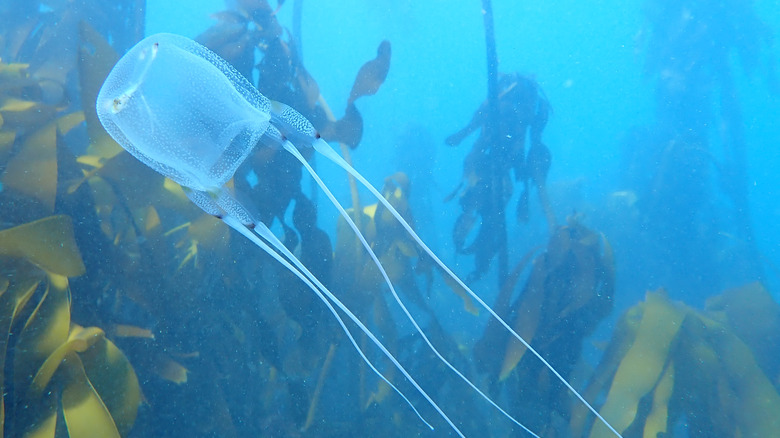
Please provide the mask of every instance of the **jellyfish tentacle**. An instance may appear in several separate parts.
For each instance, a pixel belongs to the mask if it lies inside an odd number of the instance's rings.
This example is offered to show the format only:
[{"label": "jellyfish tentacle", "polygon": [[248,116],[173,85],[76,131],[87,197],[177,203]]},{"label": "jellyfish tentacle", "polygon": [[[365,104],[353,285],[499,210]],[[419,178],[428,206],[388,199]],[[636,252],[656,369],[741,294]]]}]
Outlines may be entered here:
[{"label": "jellyfish tentacle", "polygon": [[[355,323],[361,330],[384,354],[426,400],[458,434],[459,436],[464,437],[459,429],[430,396],[371,331],[349,309],[345,304],[341,301],[308,270],[278,239],[264,224],[258,223],[254,230],[257,233],[262,237],[268,240],[286,257],[292,261],[295,266],[319,288],[322,292],[327,297]],[[422,417],[414,406],[411,407],[423,421],[427,425],[432,429],[434,428],[427,422]],[[397,389],[396,390],[411,406],[411,402]],[[396,388],[391,384],[380,374],[383,379],[394,388]],[[361,356],[365,357],[361,351]],[[377,373],[376,369],[372,367]]]},{"label": "jellyfish tentacle", "polygon": [[[391,387],[410,407],[421,421],[433,431],[434,428],[422,415],[402,391],[391,382],[378,370],[358,344],[351,332],[338,312],[333,306],[332,302],[348,316],[386,355],[392,358],[392,355],[359,319],[339,300],[323,286],[322,292],[314,283],[320,284],[313,275],[305,269],[295,256],[290,253],[286,257],[291,258],[292,264],[276,250],[286,247],[274,237],[275,242],[271,242],[274,248],[270,246],[251,231],[248,227],[235,217],[229,215],[222,218],[225,223],[261,248],[283,266],[295,275],[316,294],[334,316],[355,349],[364,361],[376,375]],[[424,391],[412,380],[416,388],[425,395]],[[269,234],[274,235],[260,222],[261,229],[267,230]],[[254,231],[258,231],[258,225],[254,225]],[[263,230],[261,235],[265,238],[266,234]]]},{"label": "jellyfish tentacle", "polygon": [[325,156],[354,177],[376,197],[391,213],[406,230],[409,234],[437,264],[444,272],[454,280],[512,335],[528,349],[565,386],[611,431],[617,436],[622,437],[619,433],[557,370],[502,318],[478,295],[470,288],[445,264],[441,261],[416,233],[408,223],[386,199],[358,172],[339,155],[321,138],[311,143],[316,151]]},{"label": "jellyfish tentacle", "polygon": [[386,271],[373,250],[364,237],[353,220],[338,201],[316,172],[300,153],[294,145],[289,142],[285,142],[283,147],[300,161],[342,216],[356,235],[374,263],[380,272],[392,295],[408,319],[434,354],[451,370],[490,404],[510,420],[533,436],[539,438],[537,434],[533,432],[498,405],[459,370],[446,359],[432,343],[417,322],[399,296]]},{"label": "jellyfish tentacle", "polygon": [[372,341],[391,361],[438,412],[460,434],[459,430],[436,404],[370,330],[301,263],[267,227],[264,223],[256,220],[245,206],[233,197],[226,188],[222,188],[216,194],[190,190],[184,191],[192,201],[208,213],[218,217],[229,226],[247,238],[295,275],[309,287],[328,308],[335,317],[357,352],[372,370],[380,378],[402,397],[424,424],[433,430],[433,426],[428,422],[406,396],[377,369],[359,346],[351,333],[331,302],[343,311]]}]

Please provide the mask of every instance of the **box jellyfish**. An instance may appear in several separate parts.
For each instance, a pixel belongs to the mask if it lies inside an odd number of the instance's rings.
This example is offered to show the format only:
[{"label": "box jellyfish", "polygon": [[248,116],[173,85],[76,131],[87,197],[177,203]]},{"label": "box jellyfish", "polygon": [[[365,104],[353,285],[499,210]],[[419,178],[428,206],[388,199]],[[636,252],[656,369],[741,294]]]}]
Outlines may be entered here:
[{"label": "box jellyfish", "polygon": [[255,208],[246,201],[248,197],[235,192],[226,185],[255,148],[268,147],[284,149],[299,160],[356,234],[382,275],[394,299],[419,334],[439,360],[497,410],[531,435],[538,436],[510,415],[445,358],[431,342],[400,298],[380,262],[348,214],[302,155],[301,150],[313,149],[351,174],[384,205],[431,258],[532,353],[615,434],[619,435],[577,391],[542,357],[439,259],[381,194],[325,142],[306,118],[288,106],[266,98],[229,64],[208,49],[185,37],[169,34],[157,34],[142,40],[121,58],[105,80],[96,102],[99,119],[107,131],[122,147],[151,168],[181,185],[191,200],[204,211],[220,219],[266,252],[303,282],[324,304],[336,319],[363,361],[402,398],[428,427],[432,428],[406,396],[378,370],[355,340],[342,315],[353,322],[392,363],[459,436],[464,436],[456,425],[362,321],[297,259],[263,223],[255,219]]}]

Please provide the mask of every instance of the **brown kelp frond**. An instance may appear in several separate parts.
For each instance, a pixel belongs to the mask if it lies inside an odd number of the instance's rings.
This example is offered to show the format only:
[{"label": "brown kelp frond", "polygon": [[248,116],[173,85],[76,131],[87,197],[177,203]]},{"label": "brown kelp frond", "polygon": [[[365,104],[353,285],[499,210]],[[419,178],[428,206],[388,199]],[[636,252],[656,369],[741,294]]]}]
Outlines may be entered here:
[{"label": "brown kelp frond", "polygon": [[[71,294],[68,278],[84,274],[84,265],[75,242],[71,219],[65,216],[52,216],[35,222],[0,231],[0,269],[4,273],[0,288],[0,383],[3,395],[0,405],[0,428],[9,428],[24,434],[42,434],[54,437],[54,430],[64,431],[62,436],[87,437],[95,433],[108,437],[126,436],[134,423],[141,397],[140,388],[134,370],[122,352],[96,327],[84,328],[71,321]],[[6,365],[7,357],[13,358],[12,366]]]},{"label": "brown kelp frond", "polygon": [[[218,13],[214,17],[219,21],[196,39],[214,51],[237,68],[244,76],[251,79],[255,68],[259,71],[259,87],[270,99],[284,102],[297,110],[311,121],[326,140],[342,142],[354,148],[358,145],[362,136],[363,120],[353,102],[361,97],[375,94],[383,83],[389,71],[391,54],[390,43],[384,40],[378,46],[376,58],[365,63],[358,72],[348,99],[345,117],[337,120],[322,97],[315,79],[308,73],[289,33],[284,30],[277,20],[275,10],[264,0],[238,3],[235,9]],[[261,52],[261,57],[255,60],[255,48]]]},{"label": "brown kelp frond", "polygon": [[[524,187],[517,204],[517,219],[524,222],[528,219],[528,193],[530,183],[537,189],[540,201],[551,232],[555,225],[555,218],[547,199],[545,183],[551,160],[549,150],[540,140],[549,116],[549,103],[534,79],[515,73],[500,75],[496,120],[489,119],[487,100],[479,107],[466,127],[448,137],[446,141],[449,145],[456,146],[477,130],[480,134],[464,162],[462,182],[448,198],[458,198],[462,211],[453,231],[453,240],[458,251],[465,254],[474,254],[476,267],[470,276],[471,280],[479,279],[487,270],[492,259],[499,254],[505,260],[506,240],[505,208],[514,189],[514,181],[521,181]],[[465,240],[478,225],[476,236],[470,243]],[[500,281],[505,281],[506,272],[501,272]],[[506,271],[506,266],[500,266],[499,271]],[[526,143],[530,144],[526,154]]]},{"label": "brown kelp frond", "polygon": [[357,99],[363,96],[372,95],[376,93],[384,82],[387,76],[390,67],[391,51],[390,42],[386,40],[382,41],[377,49],[377,54],[376,58],[365,63],[359,70],[348,99],[348,105],[350,105]]},{"label": "brown kelp frond", "polygon": [[[685,418],[688,423],[688,433],[693,437],[718,436],[769,436],[780,427],[780,395],[772,377],[778,373],[778,363],[773,350],[769,351],[755,340],[760,336],[776,337],[780,319],[780,307],[760,284],[751,284],[727,292],[710,300],[706,309],[702,311],[668,299],[663,291],[649,292],[644,302],[629,310],[623,318],[586,392],[591,397],[606,393],[606,400],[600,411],[618,431],[638,436],[653,437],[662,434],[671,434],[677,421]],[[574,415],[572,423],[575,436],[585,433],[584,423],[579,415]],[[608,436],[607,432],[600,424],[593,424],[589,437]],[[754,315],[758,317],[750,327],[743,324]]]},{"label": "brown kelp frond", "polygon": [[[570,223],[557,229],[550,239],[545,251],[534,259],[529,277],[519,297],[510,306],[509,301],[512,291],[512,282],[501,293],[496,304],[496,310],[504,314],[517,332],[532,344],[546,357],[572,359],[571,363],[556,364],[556,369],[566,374],[578,356],[582,340],[591,333],[612,308],[614,289],[614,263],[609,243],[604,237],[571,218]],[[526,348],[514,338],[508,337],[496,323],[489,323],[484,335],[476,349],[480,356],[489,357],[488,351],[503,348],[504,354],[498,357],[498,361],[483,361],[482,365],[501,380],[506,379],[516,368],[526,353]],[[515,279],[532,255],[532,250],[520,263],[510,279]],[[496,340],[503,340],[504,347],[498,345]]]}]

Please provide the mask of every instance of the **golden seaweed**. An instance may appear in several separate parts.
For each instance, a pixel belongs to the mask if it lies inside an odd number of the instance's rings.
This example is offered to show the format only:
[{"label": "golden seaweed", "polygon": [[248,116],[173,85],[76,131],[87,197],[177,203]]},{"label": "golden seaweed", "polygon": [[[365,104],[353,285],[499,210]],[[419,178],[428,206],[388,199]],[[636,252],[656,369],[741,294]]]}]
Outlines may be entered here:
[{"label": "golden seaweed", "polygon": [[[59,418],[64,418],[67,435],[74,438],[98,435],[108,437],[126,435],[132,427],[140,401],[140,388],[133,369],[123,354],[105,336],[102,330],[96,327],[84,328],[72,322],[70,317],[71,297],[67,275],[81,275],[84,268],[73,238],[69,217],[56,216],[0,232],[0,249],[4,258],[4,267],[17,266],[13,282],[6,280],[0,283],[0,316],[2,335],[0,346],[0,369],[13,371],[11,375],[1,375],[0,384],[3,388],[2,420],[9,419],[4,413],[9,405],[13,410],[12,428],[22,431],[25,436],[54,436],[60,428],[57,424]],[[32,312],[23,311],[42,283],[46,286]],[[35,239],[35,235],[46,235],[49,241],[24,244],[25,236]],[[5,363],[7,348],[14,348],[13,366],[9,368]],[[51,257],[59,255],[61,262],[52,262]],[[46,247],[63,249],[48,253]],[[13,333],[13,345],[7,344]],[[23,270],[24,263],[33,268]]]},{"label": "golden seaweed", "polygon": [[[768,376],[776,370],[775,351],[750,348],[751,332],[756,333],[775,328],[780,307],[767,296],[759,284],[751,284],[710,299],[707,310],[701,311],[668,299],[663,291],[649,292],[645,301],[630,309],[622,319],[602,362],[612,366],[598,368],[585,393],[586,397],[592,398],[606,391],[606,400],[599,412],[620,432],[633,436],[653,437],[671,434],[676,420],[687,418],[689,437],[723,436],[772,436],[780,427],[780,393]],[[755,328],[736,330],[732,322],[748,320],[754,312],[766,315]],[[572,433],[582,434],[582,408],[572,418]],[[611,432],[594,422],[589,437],[607,437]],[[759,310],[754,302],[765,309]]]}]

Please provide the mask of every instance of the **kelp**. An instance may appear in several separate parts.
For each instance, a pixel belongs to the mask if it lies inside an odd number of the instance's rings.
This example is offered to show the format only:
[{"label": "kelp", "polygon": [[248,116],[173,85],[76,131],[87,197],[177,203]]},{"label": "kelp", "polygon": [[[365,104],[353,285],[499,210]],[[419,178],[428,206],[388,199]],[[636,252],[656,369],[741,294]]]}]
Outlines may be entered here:
[{"label": "kelp", "polygon": [[[226,437],[236,433],[233,423],[257,426],[249,419],[257,412],[266,412],[282,398],[289,398],[299,374],[308,376],[308,369],[319,366],[320,348],[300,348],[302,326],[313,326],[321,309],[299,313],[291,308],[291,317],[285,313],[284,305],[301,306],[303,299],[293,303],[287,296],[296,293],[268,294],[259,315],[249,314],[231,302],[252,302],[263,284],[299,285],[276,271],[270,279],[264,279],[275,265],[234,262],[244,256],[242,244],[233,242],[227,228],[192,205],[178,185],[151,171],[121,149],[101,128],[92,105],[85,105],[86,130],[91,142],[75,160],[80,174],[67,184],[67,196],[85,200],[79,213],[93,226],[90,238],[92,245],[101,249],[98,261],[91,252],[87,257],[89,289],[96,299],[108,305],[91,311],[94,318],[103,319],[111,327],[138,326],[133,330],[111,330],[121,340],[139,373],[147,383],[144,393],[155,414],[141,424],[141,432],[154,426],[159,417],[193,415],[198,421],[188,420],[188,430],[204,433],[210,429]],[[118,57],[100,34],[85,24],[80,31],[81,45],[79,72],[82,102],[93,102],[100,84]],[[330,244],[323,231],[316,229],[316,212],[301,198],[297,199],[293,219],[308,257],[323,260],[310,246],[323,246],[319,254],[330,253]],[[223,377],[227,365],[236,372],[244,372],[259,392],[275,393],[267,401],[243,412],[232,407],[254,405],[235,394],[252,394],[233,387],[234,382]],[[210,393],[214,403],[194,411],[176,410],[169,399],[201,397]],[[236,351],[246,351],[243,370],[236,370]],[[271,376],[281,370],[288,376],[269,384]],[[90,266],[109,275],[95,275],[88,271]],[[253,272],[241,272],[250,266],[261,266]],[[212,312],[202,312],[203,306],[214,307]],[[255,363],[266,363],[270,366],[257,367]],[[301,191],[294,183],[292,191]]]},{"label": "kelp", "polygon": [[[276,10],[271,7],[266,0],[250,0],[237,3],[234,9],[217,14],[218,23],[197,38],[199,42],[210,48],[233,65],[251,81],[256,66],[258,74],[258,88],[271,99],[286,103],[297,110],[309,120],[326,140],[339,143],[345,160],[350,163],[350,149],[356,148],[362,138],[363,121],[354,101],[363,96],[374,94],[382,84],[389,70],[391,53],[389,41],[380,42],[376,59],[366,62],[358,73],[348,100],[344,115],[340,120],[336,118],[320,91],[318,84],[305,68],[300,55],[296,50],[298,42],[283,39],[283,30],[275,17]],[[257,154],[251,166],[262,168],[263,172],[256,172],[252,178],[258,178],[253,195],[264,208],[261,219],[265,224],[276,218],[283,224],[284,212],[292,200],[304,197],[298,188],[300,184],[300,164],[287,154],[276,151],[264,151]],[[360,204],[356,183],[349,175],[353,208],[360,209]],[[255,59],[255,48],[263,54],[259,60]],[[291,230],[285,229],[286,237],[291,237]],[[313,187],[313,198],[316,204],[316,188]],[[279,181],[284,181],[285,185],[280,187]],[[312,223],[305,227],[317,226]]]},{"label": "kelp", "polygon": [[[331,317],[297,279],[232,236],[223,224],[192,206],[179,186],[142,166],[113,142],[98,123],[93,104],[101,83],[121,52],[138,38],[122,30],[135,14],[95,21],[89,13],[60,10],[77,4],[130,12],[129,3],[11,1],[7,4],[46,16],[39,27],[35,18],[0,29],[0,153],[2,221],[0,235],[0,320],[3,426],[7,435],[80,436],[100,424],[100,436],[128,435],[155,436],[175,425],[178,433],[196,436],[346,436],[370,429],[389,436],[418,433],[419,423],[383,383],[377,384],[344,342]],[[723,293],[701,312],[653,295],[622,319],[585,396],[590,400],[605,400],[602,411],[628,435],[671,435],[684,417],[692,436],[771,436],[777,419],[778,323],[776,304],[759,285]],[[541,138],[550,107],[534,80],[514,74],[497,77],[498,117],[490,119],[482,106],[465,128],[447,141],[458,144],[491,122],[506,138],[492,143],[480,138],[464,164],[464,182],[457,194],[463,211],[455,231],[460,250],[477,256],[477,278],[491,261],[489,216],[499,210],[481,195],[506,204],[518,180],[525,184],[516,209],[518,220],[527,219],[529,191],[537,190],[552,230],[546,250],[531,249],[505,283],[494,308],[566,375],[571,377],[583,340],[609,309],[614,285],[611,249],[606,238],[574,221],[557,228],[546,200],[544,182],[551,161]],[[401,337],[386,306],[385,286],[349,231],[340,222],[335,254],[328,235],[317,226],[317,205],[301,191],[300,165],[272,149],[263,149],[234,183],[264,206],[262,221],[281,223],[286,243],[317,276],[383,332],[390,348],[416,377],[421,375],[437,400],[459,400],[444,408],[456,410],[469,437],[495,433],[489,417],[472,414],[481,408],[422,344],[419,335]],[[431,339],[459,369],[480,368],[487,376],[484,381],[518,417],[548,434],[558,432],[567,411],[574,410],[571,428],[575,437],[601,433],[524,349],[491,323],[473,352],[440,327],[429,307],[433,269],[380,205],[361,206],[355,197],[353,213],[402,294],[425,314]],[[336,120],[275,15],[283,3],[243,0],[217,17],[218,24],[200,38],[251,78],[257,67],[264,93],[303,111],[326,137],[354,148],[362,137],[362,120],[355,101],[379,90],[389,71],[391,47],[386,41],[356,75],[343,118]],[[383,194],[411,221],[409,179],[395,174],[386,181]],[[143,382],[144,411],[135,419],[141,398],[138,380]],[[476,241],[465,242],[481,222]]]},{"label": "kelp", "polygon": [[83,121],[83,112],[70,110],[66,106],[67,102],[62,99],[51,103],[46,100],[45,89],[51,80],[38,78],[30,72],[30,65],[25,63],[7,64],[0,62],[0,110],[0,181],[4,189],[3,197],[18,204],[17,208],[7,208],[6,213],[8,219],[17,214],[26,214],[17,218],[17,223],[32,220],[54,212],[59,180],[66,171],[59,168],[59,154],[67,154],[63,138]]},{"label": "kelp", "polygon": [[[424,293],[417,284],[416,274],[425,274],[430,286],[432,267],[421,254],[413,240],[387,209],[380,202],[363,206],[360,230],[384,267],[392,283],[409,299],[423,311],[431,312],[425,298],[429,296],[430,290]],[[337,270],[353,274],[342,277],[341,282],[350,281],[341,285],[345,290],[358,291],[361,301],[369,297],[384,301],[384,293],[385,283],[379,271],[345,220],[339,219],[335,252],[335,266]],[[410,182],[405,174],[399,172],[386,178],[381,193],[400,214],[414,227],[414,219],[409,206]],[[354,218],[354,212],[351,208],[348,212]]]},{"label": "kelp", "polygon": [[[194,210],[179,188],[166,184],[165,180],[138,167],[102,130],[94,113],[94,99],[105,75],[119,57],[90,25],[82,22],[80,34],[69,42],[80,44],[79,65],[66,64],[60,68],[82,79],[81,98],[87,113],[70,107],[69,99],[50,104],[45,92],[53,78],[40,79],[26,63],[2,64],[0,79],[0,111],[4,143],[0,153],[0,201],[3,205],[3,226],[22,224],[0,232],[0,269],[20,285],[10,284],[6,315],[13,345],[7,345],[15,362],[13,386],[5,384],[14,416],[5,429],[10,433],[36,433],[81,436],[100,422],[100,436],[127,435],[135,417],[141,395],[131,366],[113,343],[96,326],[84,329],[70,321],[70,314],[111,327],[118,321],[136,322],[137,315],[128,318],[126,309],[149,303],[146,295],[135,288],[137,269],[127,269],[126,288],[96,274],[112,264],[127,267],[150,251],[145,243],[165,239],[164,229],[187,220],[185,214]],[[139,361],[150,372],[172,380],[181,380],[181,373],[170,372],[179,363],[165,352],[165,342],[155,344],[150,336],[143,336],[147,356],[157,360],[151,364]],[[208,227],[195,220],[188,233],[177,235],[191,252],[170,260],[185,264],[187,255],[201,245],[218,246]],[[80,276],[87,271],[88,275],[75,279],[81,303],[90,304],[71,306],[68,276]],[[126,193],[127,181],[148,192],[155,205]],[[38,303],[37,309],[57,309],[51,314],[36,310],[18,314],[30,298]],[[91,251],[82,254],[77,246],[87,238]],[[88,146],[83,142],[85,130],[93,141]],[[38,219],[54,211],[69,213]],[[21,351],[37,351],[38,356],[27,357]],[[75,234],[70,215],[80,224]],[[137,337],[125,332],[122,339]],[[95,425],[83,420],[92,417]]]},{"label": "kelp", "polygon": [[[663,290],[648,293],[645,301],[628,310],[622,318],[614,335],[584,394],[586,398],[595,399],[600,394],[607,394],[600,413],[625,436],[674,436],[677,423],[685,419],[689,437],[732,436],[772,436],[780,426],[780,396],[775,378],[779,369],[774,349],[760,346],[763,342],[756,342],[762,335],[774,340],[780,325],[780,307],[760,284],[754,283],[726,292],[709,300],[705,310],[697,310],[668,298]],[[571,418],[573,433],[579,437],[588,431],[581,410]],[[608,431],[595,422],[588,433],[592,437],[609,436]],[[754,316],[758,316],[749,327],[743,323]]]},{"label": "kelp", "polygon": [[[273,9],[266,0],[238,1],[232,9],[215,14],[218,23],[197,37],[198,41],[213,50],[233,65],[246,77],[252,80],[255,68],[258,74],[258,88],[271,99],[283,102],[295,108],[310,120],[325,139],[342,143],[354,149],[362,138],[363,121],[354,103],[357,98],[375,93],[384,81],[390,66],[390,42],[384,41],[380,44],[376,59],[368,62],[361,68],[353,85],[344,117],[337,120],[322,96],[316,81],[307,71],[291,37],[284,38],[285,33],[275,16],[281,2]],[[331,251],[330,243],[322,237],[326,234],[315,225],[316,214],[311,214],[308,205],[311,201],[300,191],[301,166],[294,158],[278,150],[267,149],[259,151],[249,160],[251,171],[238,175],[236,182],[244,193],[251,193],[256,205],[263,206],[258,218],[268,225],[277,220],[285,230],[285,244],[294,248],[299,242],[321,255]],[[284,221],[285,213],[294,201],[298,219],[294,225],[299,235]],[[316,274],[329,271],[328,258],[313,269]],[[358,209],[357,189],[352,182],[353,206]],[[349,155],[346,148],[341,149],[349,162]],[[261,53],[259,58],[255,57],[256,48]]]},{"label": "kelp", "polygon": [[124,355],[97,327],[84,328],[71,321],[72,306],[69,277],[82,276],[86,270],[71,216],[57,213],[67,212],[67,182],[78,172],[71,141],[83,125],[85,115],[72,105],[67,79],[76,66],[62,58],[71,55],[78,38],[66,38],[72,31],[78,12],[68,10],[61,22],[37,21],[42,10],[36,10],[3,29],[14,37],[2,40],[3,59],[12,60],[11,64],[0,63],[0,129],[3,133],[0,160],[0,202],[3,206],[4,230],[0,231],[0,270],[3,274],[0,314],[2,338],[3,431],[13,436],[114,436],[127,435],[134,422],[140,402],[140,389],[133,369]]},{"label": "kelp", "polygon": [[[524,188],[517,203],[516,216],[519,221],[528,221],[529,183],[536,187],[551,233],[555,225],[555,218],[547,199],[545,183],[551,160],[549,151],[541,140],[542,132],[546,125],[550,108],[536,80],[515,73],[499,75],[496,120],[492,120],[489,114],[489,102],[485,101],[474,114],[467,126],[447,138],[446,143],[455,147],[478,129],[480,134],[464,162],[463,176],[459,185],[446,199],[457,198],[462,210],[452,234],[457,252],[475,255],[475,270],[468,276],[471,281],[481,278],[488,268],[491,261],[506,245],[506,237],[504,211],[513,191],[514,181],[522,181]],[[469,236],[479,224],[477,234],[471,242],[466,242]],[[491,129],[496,130],[501,135],[491,135]],[[531,145],[526,154],[526,142]]]},{"label": "kelp", "polygon": [[[377,50],[377,57],[363,65],[358,73],[347,101],[347,108],[344,118],[336,120],[320,93],[319,86],[305,68],[299,54],[295,51],[295,42],[283,38],[284,30],[278,22],[275,15],[276,10],[265,0],[237,2],[235,9],[218,13],[214,16],[219,22],[200,35],[197,40],[214,51],[233,65],[246,77],[251,79],[254,67],[259,71],[259,87],[270,99],[284,102],[297,110],[311,121],[326,140],[346,143],[352,148],[356,148],[362,136],[362,118],[353,103],[360,97],[375,94],[386,78],[390,65],[391,50],[389,41],[382,41]],[[256,47],[262,54],[258,63],[254,56]]]},{"label": "kelp", "polygon": [[83,121],[83,113],[75,112],[60,118],[41,127],[34,133],[25,138],[17,152],[9,159],[7,167],[0,178],[4,186],[39,202],[44,210],[49,213],[53,213],[58,187],[58,162],[57,157],[58,139],[65,135],[71,129]]},{"label": "kelp", "polygon": [[[345,220],[340,218],[337,225],[336,244],[334,250],[334,270],[350,274],[334,277],[335,289],[342,291],[342,299],[357,313],[371,315],[370,322],[379,328],[390,348],[397,348],[397,332],[388,306],[384,281],[379,271]],[[430,312],[415,279],[413,262],[417,257],[416,247],[392,215],[379,203],[364,206],[359,214],[352,209],[346,211],[350,215],[384,267],[392,283],[398,286],[398,290],[423,310]],[[397,173],[386,178],[381,193],[410,224],[414,223],[408,203],[409,181],[403,173]],[[365,365],[360,364],[360,409],[365,410],[375,403],[382,403],[389,387],[380,381],[374,390],[367,389]],[[362,342],[366,342],[365,336],[361,336]]]},{"label": "kelp", "polygon": [[65,216],[59,215],[0,231],[0,256],[12,257],[25,259],[44,270],[71,277],[82,275],[86,271],[73,235],[73,227],[71,219]]},{"label": "kelp", "polygon": [[[71,321],[71,295],[68,278],[84,274],[84,266],[74,238],[72,222],[66,216],[52,216],[35,222],[0,231],[0,269],[4,274],[0,283],[0,382],[3,390],[0,417],[1,428],[12,435],[88,437],[97,434],[108,437],[126,436],[134,423],[141,398],[140,388],[134,370],[122,352],[96,327],[83,328]],[[12,365],[6,365],[7,358],[12,358]]]},{"label": "kelp", "polygon": [[[580,355],[584,339],[591,334],[612,309],[614,290],[614,262],[611,247],[604,236],[585,227],[574,217],[570,217],[567,225],[558,227],[550,238],[545,251],[533,257],[538,250],[532,249],[517,265],[499,294],[493,307],[505,320],[565,377],[570,374]],[[535,430],[553,427],[552,417],[544,417],[543,411],[549,415],[568,412],[567,390],[551,378],[547,369],[540,365],[535,357],[527,355],[525,346],[509,335],[497,322],[490,321],[481,339],[474,347],[474,354],[482,359],[476,364],[511,396],[516,408],[521,409],[528,424],[538,423]],[[516,284],[530,262],[531,266],[529,275],[519,296],[512,301]]]},{"label": "kelp", "polygon": [[122,53],[144,35],[145,7],[145,0],[120,0],[113,2],[105,2],[98,0],[85,0],[77,3],[46,0],[6,0],[0,10],[0,22],[3,32],[0,42],[0,59],[25,59],[34,66],[34,71],[44,73],[41,77],[52,78],[58,84],[65,85],[61,79],[68,75],[77,61],[78,27],[81,22],[89,22],[102,34],[111,39],[115,47]]}]

